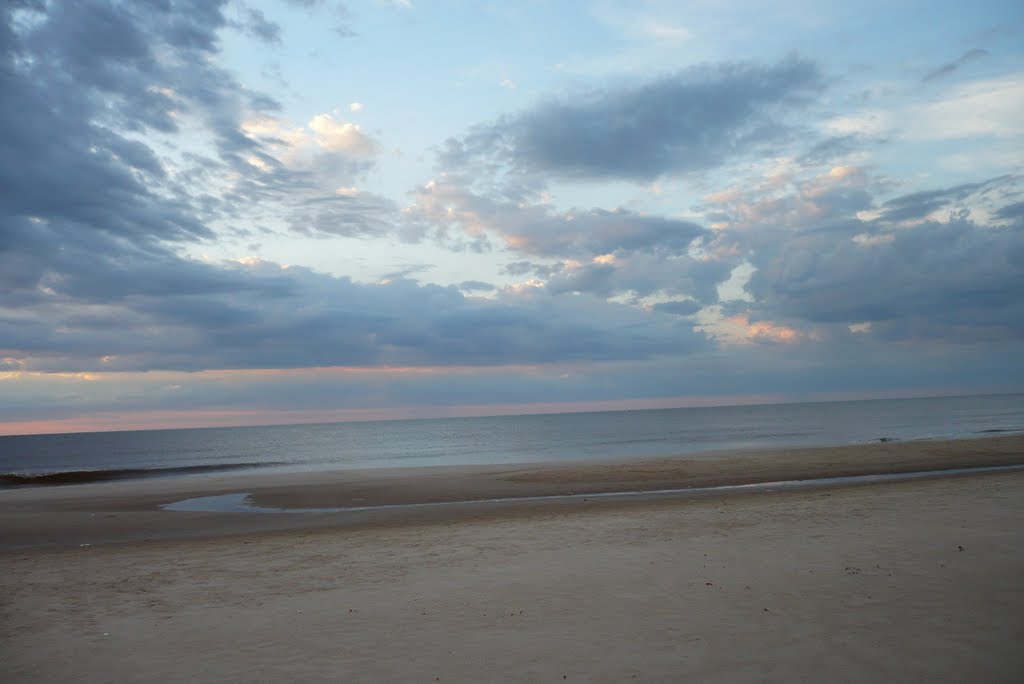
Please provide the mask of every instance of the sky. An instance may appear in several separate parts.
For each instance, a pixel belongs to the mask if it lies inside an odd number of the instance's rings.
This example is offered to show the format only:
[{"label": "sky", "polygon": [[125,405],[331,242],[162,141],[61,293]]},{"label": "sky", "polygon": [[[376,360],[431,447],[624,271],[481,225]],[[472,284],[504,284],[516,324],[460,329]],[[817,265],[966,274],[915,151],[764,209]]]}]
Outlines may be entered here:
[{"label": "sky", "polygon": [[650,1],[202,0],[7,0],[0,10],[0,434],[520,413],[1023,391],[1024,357],[1024,4],[1017,2]]}]

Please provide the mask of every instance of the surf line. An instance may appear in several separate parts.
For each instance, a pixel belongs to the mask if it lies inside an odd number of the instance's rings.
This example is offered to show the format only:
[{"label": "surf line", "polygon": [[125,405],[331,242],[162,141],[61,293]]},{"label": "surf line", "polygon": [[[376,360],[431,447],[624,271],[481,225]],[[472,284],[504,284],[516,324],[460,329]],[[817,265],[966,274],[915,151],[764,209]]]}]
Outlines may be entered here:
[{"label": "surf line", "polygon": [[162,510],[185,512],[260,513],[288,513],[292,514],[365,512],[378,510],[460,506],[476,504],[510,504],[524,502],[551,502],[590,499],[695,496],[727,492],[770,492],[804,490],[849,484],[861,484],[907,480],[932,479],[957,475],[1020,471],[1024,469],[1024,464],[1016,465],[971,467],[924,471],[817,478],[702,487],[532,496],[449,501],[320,508],[278,508],[257,506],[251,502],[252,492],[242,492],[192,498],[176,501],[162,506]]}]

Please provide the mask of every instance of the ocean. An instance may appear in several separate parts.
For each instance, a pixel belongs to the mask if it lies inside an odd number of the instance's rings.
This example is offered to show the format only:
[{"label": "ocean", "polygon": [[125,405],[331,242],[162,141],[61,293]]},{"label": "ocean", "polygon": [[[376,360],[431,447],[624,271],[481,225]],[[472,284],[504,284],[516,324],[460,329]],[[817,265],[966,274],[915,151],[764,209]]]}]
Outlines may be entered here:
[{"label": "ocean", "polygon": [[1024,394],[878,400],[439,419],[36,435],[0,437],[0,487],[57,484],[162,476],[180,476],[236,470],[299,470],[489,464],[643,458],[683,455],[721,449],[846,445],[873,441],[972,437],[1024,431]]}]

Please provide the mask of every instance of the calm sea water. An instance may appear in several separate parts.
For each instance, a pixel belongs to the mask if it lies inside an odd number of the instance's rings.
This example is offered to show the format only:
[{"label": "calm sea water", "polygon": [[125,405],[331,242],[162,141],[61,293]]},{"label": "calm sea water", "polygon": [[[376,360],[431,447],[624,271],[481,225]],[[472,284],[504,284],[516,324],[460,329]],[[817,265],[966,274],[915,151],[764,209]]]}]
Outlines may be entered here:
[{"label": "calm sea water", "polygon": [[685,454],[718,449],[852,444],[878,440],[962,437],[1024,431],[1024,394],[1006,395],[792,404],[403,421],[67,434],[0,437],[0,487],[27,483],[21,476],[62,473],[68,476],[28,480],[38,484],[251,468],[305,469],[545,462],[611,458],[639,458]]}]

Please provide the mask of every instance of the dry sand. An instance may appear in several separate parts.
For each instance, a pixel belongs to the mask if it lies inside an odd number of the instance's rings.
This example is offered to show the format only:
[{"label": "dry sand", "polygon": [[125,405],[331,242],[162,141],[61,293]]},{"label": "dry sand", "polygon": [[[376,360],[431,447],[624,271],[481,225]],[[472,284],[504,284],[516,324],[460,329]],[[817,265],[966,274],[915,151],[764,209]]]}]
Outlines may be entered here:
[{"label": "dry sand", "polygon": [[1,681],[469,681],[1022,681],[1024,670],[1024,473],[1018,472],[780,493],[749,493],[686,499],[597,500],[392,510],[387,515],[303,513],[257,514],[175,513],[154,508],[177,497],[246,490],[275,505],[336,505],[346,500],[447,500],[503,493],[603,491],[778,477],[1024,462],[1021,437],[998,439],[749,454],[720,454],[685,461],[375,473],[319,475],[313,487],[307,474],[264,479],[203,478],[0,492],[0,677]]}]

